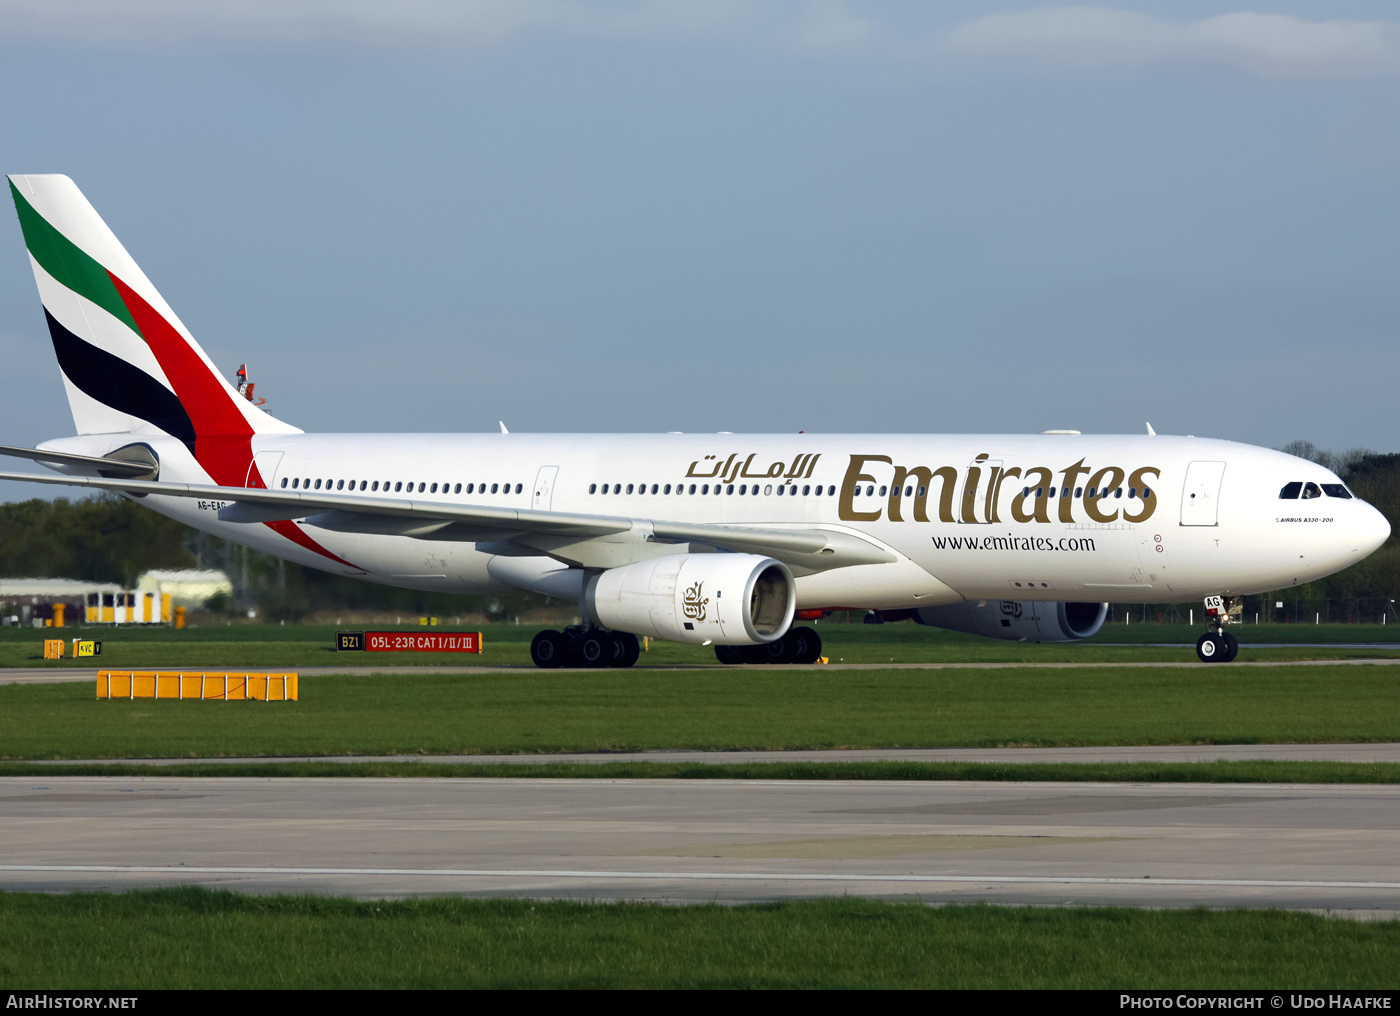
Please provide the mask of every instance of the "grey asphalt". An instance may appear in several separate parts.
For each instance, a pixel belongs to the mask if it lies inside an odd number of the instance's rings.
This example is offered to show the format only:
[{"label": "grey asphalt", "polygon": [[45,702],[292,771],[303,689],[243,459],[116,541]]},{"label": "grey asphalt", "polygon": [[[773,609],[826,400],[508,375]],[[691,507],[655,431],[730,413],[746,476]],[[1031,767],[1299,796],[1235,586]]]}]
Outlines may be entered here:
[{"label": "grey asphalt", "polygon": [[845,894],[949,902],[1066,905],[1284,907],[1388,919],[1400,912],[1400,786],[1166,785],[1015,783],[709,781],[83,778],[0,778],[0,889],[60,891],[193,883],[250,892],[315,892],[373,898],[424,894],[735,902]]},{"label": "grey asphalt", "polygon": [[[510,665],[376,667],[367,665],[352,666],[292,667],[245,666],[164,666],[152,669],[168,672],[295,672],[302,676],[318,676],[358,673],[401,675],[508,673],[534,673],[537,669],[528,664]],[[827,669],[843,670],[1045,669],[1157,668],[1181,668],[1218,667],[1222,664],[1205,664],[1193,658],[1184,658],[1178,661],[1112,662],[1031,662],[855,663],[835,662],[825,665]],[[0,684],[51,683],[94,681],[100,668],[7,668],[0,671]],[[1400,658],[1370,658],[1334,660],[1281,660],[1251,661],[1239,659],[1227,665],[1232,668],[1318,666],[1400,666]],[[709,671],[723,668],[719,663],[694,665],[636,666],[637,671]],[[1326,648],[1357,648],[1400,649],[1400,646],[1359,646],[1346,647],[1330,646]],[[1280,646],[1277,648],[1310,648],[1295,646]]]}]

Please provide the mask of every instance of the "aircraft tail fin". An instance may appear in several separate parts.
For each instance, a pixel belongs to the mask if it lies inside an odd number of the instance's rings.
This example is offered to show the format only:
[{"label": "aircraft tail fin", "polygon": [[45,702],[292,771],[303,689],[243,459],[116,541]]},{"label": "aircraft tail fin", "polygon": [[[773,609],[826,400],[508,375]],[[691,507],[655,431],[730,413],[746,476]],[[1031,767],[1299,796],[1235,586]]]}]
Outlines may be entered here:
[{"label": "aircraft tail fin", "polygon": [[11,175],[9,182],[78,434],[165,433],[182,441],[215,482],[236,485],[252,484],[250,440],[253,434],[300,432],[247,402],[229,385],[71,179],[62,175]]}]

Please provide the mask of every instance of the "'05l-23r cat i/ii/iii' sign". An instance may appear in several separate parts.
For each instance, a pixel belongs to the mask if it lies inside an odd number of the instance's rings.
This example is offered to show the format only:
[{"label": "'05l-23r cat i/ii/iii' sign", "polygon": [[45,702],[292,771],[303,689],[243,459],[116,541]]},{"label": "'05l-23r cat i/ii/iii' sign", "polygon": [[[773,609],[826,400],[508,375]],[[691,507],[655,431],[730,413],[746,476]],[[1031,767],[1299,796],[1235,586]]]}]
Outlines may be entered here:
[{"label": "'05l-23r cat i/ii/iii' sign", "polygon": [[392,631],[344,631],[336,633],[336,651],[401,651],[481,653],[482,637],[481,632],[435,632],[427,633]]}]

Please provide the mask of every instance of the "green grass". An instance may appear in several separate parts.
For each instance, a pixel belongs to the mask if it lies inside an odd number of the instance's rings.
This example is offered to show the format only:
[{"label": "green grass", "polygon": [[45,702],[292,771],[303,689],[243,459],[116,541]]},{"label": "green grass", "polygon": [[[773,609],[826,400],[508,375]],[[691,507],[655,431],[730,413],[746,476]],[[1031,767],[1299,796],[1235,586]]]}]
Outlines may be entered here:
[{"label": "green grass", "polygon": [[[146,669],[158,667],[321,667],[530,665],[528,646],[537,626],[499,624],[484,627],[483,654],[435,653],[336,653],[333,626],[228,625],[175,630],[163,627],[86,627],[60,630],[0,628],[0,667],[24,667]],[[834,661],[858,663],[981,662],[1174,662],[1195,660],[1191,647],[1203,628],[1184,625],[1113,625],[1085,643],[1037,645],[989,640],[905,623],[871,625],[822,622],[816,627],[824,642],[824,654]],[[1243,660],[1298,660],[1400,657],[1400,650],[1337,647],[1253,648],[1256,643],[1400,641],[1400,626],[1245,625],[1232,629],[1243,646]],[[707,647],[655,642],[639,663],[645,666],[715,665],[713,651]],[[46,636],[101,638],[104,656],[96,659],[44,661],[41,643]],[[412,626],[404,631],[431,630]]]},{"label": "green grass", "polygon": [[630,780],[648,779],[825,781],[830,780],[921,781],[1315,784],[1400,784],[1400,763],[1356,763],[1259,760],[1182,763],[991,763],[890,761],[846,762],[667,763],[659,762],[574,763],[567,762],[490,764],[407,762],[291,762],[150,764],[0,762],[0,777],[51,777],[354,778],[516,778]]},{"label": "green grass", "polygon": [[360,902],[337,898],[240,896],[225,892],[185,888],[110,894],[0,894],[0,979],[12,989],[311,988],[620,987],[900,988],[1381,989],[1392,987],[1400,961],[1400,921],[1365,923],[1276,911],[1157,911],[927,906],[850,898],[727,907],[451,899]]},{"label": "green grass", "polygon": [[0,759],[378,754],[454,754],[653,749],[791,749],[958,746],[1357,742],[1400,740],[1400,666],[1325,666],[1244,668],[1232,667],[844,671],[825,668],[718,668],[702,671],[537,671],[397,676],[361,674],[303,677],[299,703],[96,700],[90,683],[0,686]]}]

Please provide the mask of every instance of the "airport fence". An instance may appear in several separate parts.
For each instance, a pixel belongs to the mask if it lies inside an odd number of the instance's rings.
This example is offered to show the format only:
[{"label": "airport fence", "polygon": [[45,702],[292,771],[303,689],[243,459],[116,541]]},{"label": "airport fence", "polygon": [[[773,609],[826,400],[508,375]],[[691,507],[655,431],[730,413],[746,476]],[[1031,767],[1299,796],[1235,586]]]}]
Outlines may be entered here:
[{"label": "airport fence", "polygon": [[[1383,597],[1336,597],[1312,598],[1290,597],[1285,592],[1246,597],[1241,619],[1243,624],[1347,624],[1392,625],[1400,624],[1400,606],[1395,599]],[[1128,624],[1183,624],[1203,621],[1203,605],[1198,602],[1177,604],[1111,604],[1107,623]]]}]

